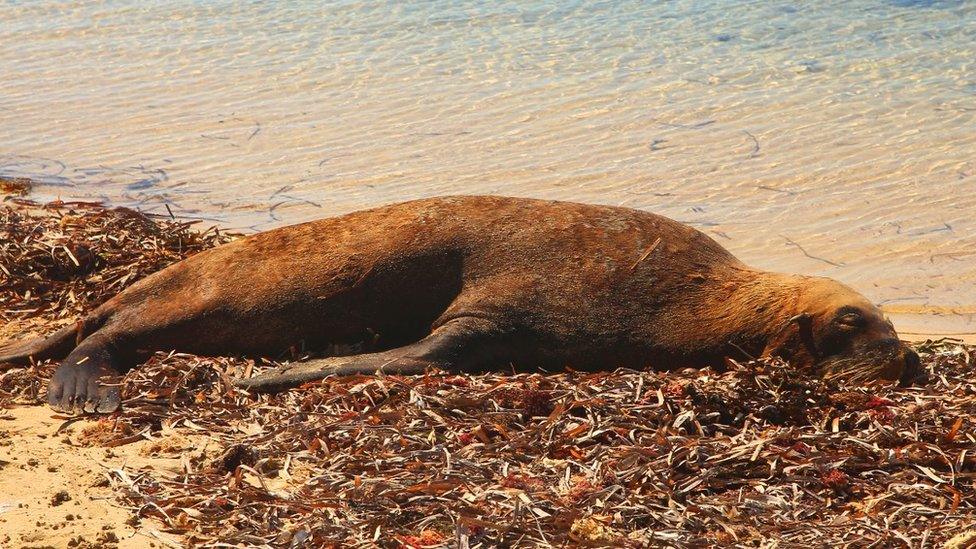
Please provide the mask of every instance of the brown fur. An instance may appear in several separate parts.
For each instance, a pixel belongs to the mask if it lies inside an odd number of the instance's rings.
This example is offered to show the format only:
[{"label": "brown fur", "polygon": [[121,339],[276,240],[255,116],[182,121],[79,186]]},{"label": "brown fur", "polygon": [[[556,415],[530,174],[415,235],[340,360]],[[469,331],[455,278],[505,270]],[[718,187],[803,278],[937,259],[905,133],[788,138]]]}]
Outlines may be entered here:
[{"label": "brown fur", "polygon": [[[206,355],[239,354],[277,357],[293,346],[322,350],[338,344],[357,345],[375,353],[303,366],[289,377],[287,370],[249,384],[261,388],[279,388],[336,372],[386,370],[415,373],[430,365],[469,371],[507,366],[601,368],[650,366],[660,368],[720,363],[727,356],[742,358],[779,354],[816,365],[825,357],[808,350],[802,339],[819,338],[840,306],[858,307],[871,317],[871,328],[857,336],[866,341],[891,340],[896,336],[876,308],[856,292],[832,280],[763,272],[744,265],[708,236],[681,223],[647,212],[623,208],[489,196],[455,196],[407,202],[268,231],[198,254],[144,279],[101,306],[76,328],[79,343],[52,381],[52,404],[60,408],[108,409],[117,405],[96,378],[113,378],[151,351],[172,349]],[[36,343],[12,348],[0,360],[22,359],[57,346]],[[892,377],[898,378],[904,367],[885,365]],[[790,318],[806,313],[805,329]],[[56,342],[64,349],[64,334]]]}]

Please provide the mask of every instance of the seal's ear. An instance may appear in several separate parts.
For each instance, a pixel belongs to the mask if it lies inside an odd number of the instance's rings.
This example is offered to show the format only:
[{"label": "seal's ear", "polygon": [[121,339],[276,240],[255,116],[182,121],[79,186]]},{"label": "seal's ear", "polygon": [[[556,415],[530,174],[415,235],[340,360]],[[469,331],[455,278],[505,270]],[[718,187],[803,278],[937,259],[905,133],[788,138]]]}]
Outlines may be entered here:
[{"label": "seal's ear", "polygon": [[789,319],[784,327],[768,341],[761,358],[779,357],[785,359],[795,366],[804,367],[812,367],[819,357],[813,336],[812,317],[806,313],[801,313]]}]

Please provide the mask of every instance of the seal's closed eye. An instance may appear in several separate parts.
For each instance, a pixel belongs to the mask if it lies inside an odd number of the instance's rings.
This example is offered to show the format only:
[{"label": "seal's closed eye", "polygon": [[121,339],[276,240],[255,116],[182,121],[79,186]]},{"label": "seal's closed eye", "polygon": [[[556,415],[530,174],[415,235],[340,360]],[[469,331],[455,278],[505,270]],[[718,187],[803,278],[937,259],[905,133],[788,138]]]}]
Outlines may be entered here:
[{"label": "seal's closed eye", "polygon": [[854,307],[847,306],[841,308],[835,317],[834,322],[839,328],[847,330],[853,330],[865,326],[867,321],[863,314]]}]

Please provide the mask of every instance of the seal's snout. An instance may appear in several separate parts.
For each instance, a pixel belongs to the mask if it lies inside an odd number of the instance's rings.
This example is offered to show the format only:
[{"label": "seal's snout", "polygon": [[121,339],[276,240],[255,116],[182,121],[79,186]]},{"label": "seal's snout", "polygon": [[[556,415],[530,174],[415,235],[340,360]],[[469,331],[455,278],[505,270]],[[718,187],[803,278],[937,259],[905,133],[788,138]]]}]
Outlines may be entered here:
[{"label": "seal's snout", "polygon": [[858,354],[862,355],[865,362],[872,361],[877,365],[877,378],[894,381],[896,380],[902,382],[906,379],[914,379],[920,366],[919,356],[898,339],[893,337],[883,339],[864,345]]},{"label": "seal's snout", "polygon": [[825,358],[822,365],[825,376],[831,379],[845,379],[849,381],[860,382],[878,379],[897,381],[902,385],[909,385],[916,381],[922,373],[921,363],[918,354],[896,338],[884,338],[853,347],[847,352]]}]

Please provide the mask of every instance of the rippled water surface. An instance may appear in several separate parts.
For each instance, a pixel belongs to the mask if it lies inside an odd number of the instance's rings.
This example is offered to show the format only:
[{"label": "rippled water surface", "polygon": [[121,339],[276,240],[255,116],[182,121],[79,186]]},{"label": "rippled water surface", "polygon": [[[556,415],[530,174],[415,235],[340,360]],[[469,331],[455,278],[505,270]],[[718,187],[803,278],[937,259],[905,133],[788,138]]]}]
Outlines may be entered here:
[{"label": "rippled water surface", "polygon": [[703,229],[749,263],[771,269],[833,276],[855,286],[886,307],[904,332],[976,332],[976,2],[923,0],[795,2],[446,2],[429,2],[72,2],[0,2],[0,175],[35,177],[38,198],[93,199],[215,221],[227,227],[258,230],[399,200],[448,193],[497,193],[625,205],[659,212]]}]

